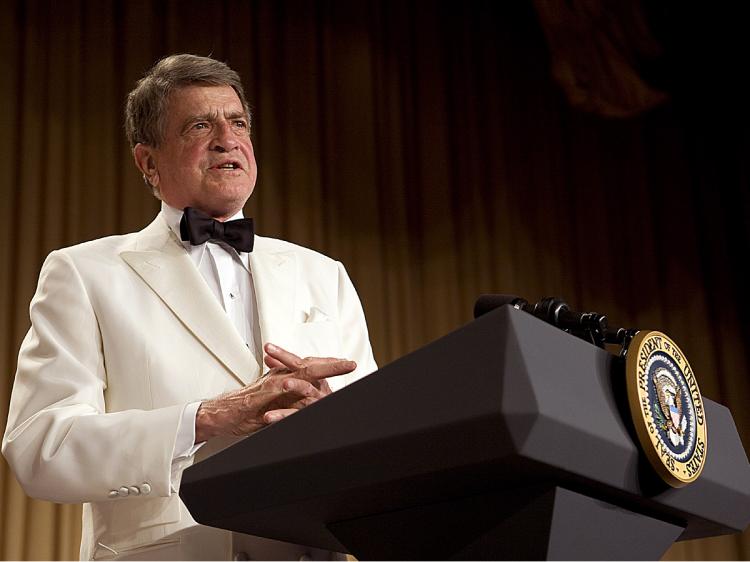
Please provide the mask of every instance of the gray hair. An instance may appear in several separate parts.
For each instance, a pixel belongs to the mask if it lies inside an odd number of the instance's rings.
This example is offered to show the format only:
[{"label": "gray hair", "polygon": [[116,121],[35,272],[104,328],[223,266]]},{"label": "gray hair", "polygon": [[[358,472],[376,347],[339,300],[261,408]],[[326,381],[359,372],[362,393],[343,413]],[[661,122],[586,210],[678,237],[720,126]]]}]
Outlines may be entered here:
[{"label": "gray hair", "polygon": [[164,139],[164,129],[169,98],[172,92],[182,87],[193,85],[220,86],[231,86],[237,93],[249,121],[251,116],[239,75],[226,64],[209,57],[204,57],[188,54],[178,54],[162,58],[138,81],[135,87],[128,95],[125,110],[125,132],[131,148],[140,143],[157,148]]}]

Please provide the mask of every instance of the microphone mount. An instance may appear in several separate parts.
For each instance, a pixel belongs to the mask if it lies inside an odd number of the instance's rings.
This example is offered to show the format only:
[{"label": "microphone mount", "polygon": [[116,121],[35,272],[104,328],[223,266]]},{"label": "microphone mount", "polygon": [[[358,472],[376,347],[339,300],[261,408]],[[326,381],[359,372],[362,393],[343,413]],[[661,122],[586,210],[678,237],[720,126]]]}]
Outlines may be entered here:
[{"label": "microphone mount", "polygon": [[517,309],[525,311],[548,323],[601,348],[608,344],[621,345],[620,355],[625,356],[629,344],[638,330],[615,327],[610,327],[606,316],[595,312],[578,312],[571,310],[567,303],[559,297],[546,297],[534,304],[530,304],[523,298],[511,295],[482,295],[476,301],[474,311],[475,318],[499,306],[510,305]]}]

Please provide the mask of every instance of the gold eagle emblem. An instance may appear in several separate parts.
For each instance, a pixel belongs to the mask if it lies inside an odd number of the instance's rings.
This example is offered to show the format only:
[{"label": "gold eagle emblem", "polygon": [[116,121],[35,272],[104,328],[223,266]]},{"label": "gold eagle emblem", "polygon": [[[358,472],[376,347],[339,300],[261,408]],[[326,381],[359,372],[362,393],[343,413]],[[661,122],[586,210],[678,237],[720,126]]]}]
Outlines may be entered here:
[{"label": "gold eagle emblem", "polygon": [[684,445],[684,435],[687,423],[682,411],[682,389],[668,369],[662,367],[656,370],[652,379],[656,389],[656,392],[662,416],[657,417],[663,417],[663,425],[668,434],[670,440],[674,446]]}]

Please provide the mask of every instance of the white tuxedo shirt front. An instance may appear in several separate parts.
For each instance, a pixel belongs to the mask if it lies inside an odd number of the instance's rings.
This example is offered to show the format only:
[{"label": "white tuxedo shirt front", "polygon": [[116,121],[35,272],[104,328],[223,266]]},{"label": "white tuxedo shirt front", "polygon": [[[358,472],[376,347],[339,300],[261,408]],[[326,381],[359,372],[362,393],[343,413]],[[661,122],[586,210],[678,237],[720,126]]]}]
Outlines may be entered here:
[{"label": "white tuxedo shirt front", "polygon": [[[250,384],[262,373],[261,359],[248,348],[161,213],[148,227],[137,233],[100,239],[50,253],[42,268],[37,290],[30,307],[31,327],[21,346],[2,451],[26,492],[33,497],[60,502],[84,503],[81,555],[85,560],[121,556],[173,542],[187,529],[193,534],[196,524],[177,494],[182,471],[194,461],[192,457],[172,461],[178,427],[186,404]],[[257,301],[258,324],[262,341],[270,341],[301,356],[331,356],[356,360],[358,367],[353,373],[329,380],[334,390],[376,370],[360,300],[342,264],[316,252],[281,240],[257,237],[249,260]],[[213,532],[207,536],[218,537],[214,551],[209,547],[202,552],[202,558],[225,558],[228,554],[223,536]]]}]

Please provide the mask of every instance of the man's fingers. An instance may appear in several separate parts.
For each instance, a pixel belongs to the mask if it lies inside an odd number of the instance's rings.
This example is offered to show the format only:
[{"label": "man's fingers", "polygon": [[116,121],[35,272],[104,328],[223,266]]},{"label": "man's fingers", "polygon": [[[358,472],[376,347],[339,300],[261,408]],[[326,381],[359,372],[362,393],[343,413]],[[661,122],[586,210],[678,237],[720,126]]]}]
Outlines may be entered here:
[{"label": "man's fingers", "polygon": [[336,376],[348,373],[356,369],[356,363],[352,361],[333,358],[309,357],[303,359],[288,351],[273,344],[267,343],[264,347],[267,354],[265,361],[267,365],[276,367],[283,366],[293,371],[305,369],[310,379],[318,379],[332,376]]},{"label": "man's fingers", "polygon": [[323,379],[334,376],[338,376],[349,373],[355,370],[357,366],[355,362],[350,360],[331,360],[324,363],[315,363],[305,368],[305,378],[316,380]]},{"label": "man's fingers", "polygon": [[286,378],[282,384],[282,389],[286,392],[294,393],[303,397],[319,399],[325,397],[327,394],[319,389],[309,382],[298,378]]},{"label": "man's fingers", "polygon": [[264,360],[265,364],[270,368],[286,368],[286,366],[280,361],[268,355],[265,355]]},{"label": "man's fingers", "polygon": [[271,368],[254,383],[243,388],[226,393],[212,400],[203,401],[196,417],[196,436],[200,435],[202,441],[214,435],[228,434],[245,435],[267,425],[272,424],[332,393],[326,378],[348,373],[356,368],[356,362],[329,358],[301,358],[276,346],[268,345],[264,347],[270,355],[263,361]]},{"label": "man's fingers", "polygon": [[327,363],[339,361],[343,359],[331,357],[306,357],[302,360],[306,365],[310,365],[323,363]]},{"label": "man's fingers", "polygon": [[263,416],[263,421],[267,424],[271,424],[276,422],[294,413],[299,410],[292,408],[287,408],[285,409],[279,409],[267,411]]},{"label": "man's fingers", "polygon": [[269,343],[268,343],[263,347],[269,359],[274,360],[280,364],[275,366],[284,366],[292,370],[296,370],[304,367],[304,363],[302,359],[294,354],[284,349]]},{"label": "man's fingers", "polygon": [[319,381],[319,388],[322,393],[326,395],[332,394],[332,390],[326,379],[323,379]]}]

